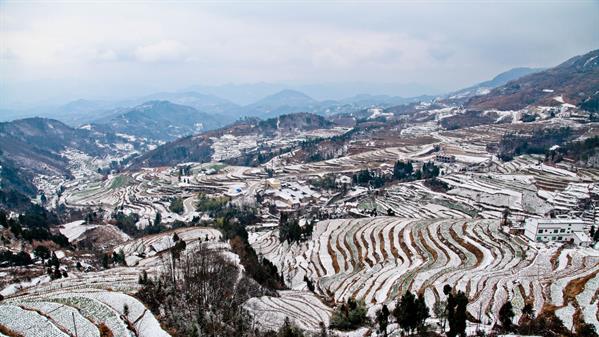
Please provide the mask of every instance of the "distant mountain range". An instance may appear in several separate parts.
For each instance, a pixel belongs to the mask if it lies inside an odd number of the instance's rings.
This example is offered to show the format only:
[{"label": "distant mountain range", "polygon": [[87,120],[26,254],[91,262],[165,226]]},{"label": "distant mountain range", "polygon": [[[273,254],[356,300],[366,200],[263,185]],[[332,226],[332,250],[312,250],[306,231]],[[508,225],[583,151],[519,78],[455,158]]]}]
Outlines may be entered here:
[{"label": "distant mountain range", "polygon": [[[424,101],[429,102],[435,100],[452,104],[460,104],[472,109],[519,109],[532,104],[554,105],[561,103],[555,97],[562,95],[565,102],[579,105],[585,102],[593,106],[597,100],[597,50],[582,56],[578,56],[552,69],[526,68],[515,68],[502,73],[491,79],[440,97],[432,96],[401,97],[397,96],[361,94],[338,100],[317,100],[301,91],[285,89],[266,96],[251,104],[240,105],[212,94],[190,91],[158,93],[125,101],[76,100],[59,107],[33,109],[25,113],[58,119],[74,127],[89,123],[102,132],[113,132],[124,133],[153,140],[168,141],[187,135],[218,128],[245,117],[271,118],[284,114],[307,112],[326,116],[357,113],[374,107],[387,108]],[[253,85],[226,86],[228,90],[237,90],[239,94],[256,89],[260,94],[277,89],[276,85],[258,84]],[[15,116],[14,112],[2,111],[2,115]],[[205,87],[214,91],[218,87]],[[257,92],[250,92],[251,96]]]},{"label": "distant mountain range", "polygon": [[551,106],[567,103],[579,106],[590,101],[596,101],[599,95],[599,50],[594,50],[584,55],[576,56],[557,66],[516,79],[494,89],[485,95],[473,97],[467,102],[466,107],[473,109],[484,109],[517,110],[533,105],[540,105]]},{"label": "distant mountain range", "polygon": [[139,98],[132,102],[136,104],[142,104],[149,101],[167,101],[178,104],[192,107],[201,112],[209,114],[224,115],[229,115],[231,111],[237,110],[240,106],[228,100],[212,95],[191,91],[186,91],[184,92],[167,92],[157,93]]}]

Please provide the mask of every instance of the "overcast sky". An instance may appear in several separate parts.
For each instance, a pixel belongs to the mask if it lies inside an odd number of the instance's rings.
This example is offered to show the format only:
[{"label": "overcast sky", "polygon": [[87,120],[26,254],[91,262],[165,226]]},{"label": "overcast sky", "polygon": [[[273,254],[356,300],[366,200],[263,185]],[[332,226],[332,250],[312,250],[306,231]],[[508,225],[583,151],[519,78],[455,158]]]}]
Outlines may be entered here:
[{"label": "overcast sky", "polygon": [[599,1],[558,1],[448,2],[428,1],[392,2],[280,2],[259,1],[251,2],[188,2],[128,1],[124,4],[116,2],[0,2],[0,106],[21,102],[30,103],[50,99],[105,98],[144,94],[160,90],[176,90],[195,85],[266,82],[313,84],[346,82],[414,84],[439,92],[460,88],[492,77],[501,71],[520,66],[546,67],[555,65],[572,56],[599,48]]}]

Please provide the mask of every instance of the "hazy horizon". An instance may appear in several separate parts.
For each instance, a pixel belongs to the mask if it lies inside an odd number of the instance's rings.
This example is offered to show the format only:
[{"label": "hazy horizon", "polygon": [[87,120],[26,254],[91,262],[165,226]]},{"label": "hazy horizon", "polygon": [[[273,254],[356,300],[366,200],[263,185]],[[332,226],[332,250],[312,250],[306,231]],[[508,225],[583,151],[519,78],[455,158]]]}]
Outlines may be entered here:
[{"label": "hazy horizon", "polygon": [[266,83],[302,90],[317,99],[338,98],[360,93],[411,96],[442,93],[472,85],[515,67],[551,67],[571,57],[599,47],[599,30],[594,26],[599,20],[599,1],[502,3],[481,2],[475,7],[466,3],[434,2],[294,2],[183,2],[71,3],[45,3],[0,1],[0,74],[0,107],[52,104],[79,99],[123,99],[164,91],[179,91],[191,87],[249,83]]}]

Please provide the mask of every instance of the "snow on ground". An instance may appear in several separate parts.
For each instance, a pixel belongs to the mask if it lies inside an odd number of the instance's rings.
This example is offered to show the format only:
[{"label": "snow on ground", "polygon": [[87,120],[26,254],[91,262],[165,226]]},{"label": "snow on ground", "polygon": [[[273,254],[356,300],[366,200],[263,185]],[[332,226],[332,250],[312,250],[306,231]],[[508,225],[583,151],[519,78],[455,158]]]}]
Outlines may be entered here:
[{"label": "snow on ground", "polygon": [[88,230],[92,229],[97,227],[97,225],[90,225],[86,224],[84,220],[80,220],[72,222],[60,226],[63,227],[59,229],[60,233],[64,235],[68,238],[69,242],[74,242],[83,234]]},{"label": "snow on ground", "polygon": [[40,285],[45,283],[50,282],[50,277],[47,275],[44,275],[34,278],[29,281],[23,281],[19,283],[15,283],[11,284],[6,287],[1,291],[0,290],[0,295],[5,296],[5,297],[17,293],[18,291]]},{"label": "snow on ground", "polygon": [[320,298],[309,292],[299,291],[279,291],[279,297],[262,296],[262,297],[250,298],[243,306],[252,316],[255,324],[264,330],[277,330],[284,322],[287,317],[292,323],[302,329],[310,331],[317,331],[320,329],[319,324],[322,323],[327,327],[333,310],[321,302]]},{"label": "snow on ground", "polygon": [[[432,305],[437,298],[443,298],[442,288],[446,283],[466,292],[471,299],[468,309],[475,318],[482,306],[485,321],[495,321],[503,301],[512,300],[517,308],[523,305],[523,296],[516,285],[522,283],[525,289],[534,289],[525,297],[534,299],[536,310],[546,303],[561,305],[562,294],[554,289],[562,289],[570,280],[577,279],[594,272],[599,264],[599,258],[591,250],[579,249],[565,252],[572,257],[555,266],[550,261],[557,248],[532,249],[527,242],[507,235],[499,226],[499,220],[475,220],[405,219],[393,217],[375,217],[359,219],[340,219],[321,221],[315,226],[312,240],[299,244],[291,245],[279,242],[277,230],[252,234],[249,241],[256,251],[274,263],[283,273],[288,286],[296,290],[305,290],[304,276],[314,281],[317,294],[331,296],[338,302],[351,297],[362,299],[368,304],[391,303],[404,291],[423,292],[428,304]],[[595,283],[588,282],[588,294],[598,290]]]}]

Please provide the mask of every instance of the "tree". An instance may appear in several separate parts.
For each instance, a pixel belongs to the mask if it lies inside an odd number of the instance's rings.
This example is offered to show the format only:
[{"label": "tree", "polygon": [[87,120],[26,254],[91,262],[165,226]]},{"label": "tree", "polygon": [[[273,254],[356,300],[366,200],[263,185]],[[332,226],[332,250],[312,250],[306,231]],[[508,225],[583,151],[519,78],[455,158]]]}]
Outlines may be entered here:
[{"label": "tree", "polygon": [[0,210],[0,226],[3,227],[7,228],[8,226],[8,218],[5,211],[4,210]]},{"label": "tree", "polygon": [[526,303],[523,308],[522,311],[522,315],[528,319],[529,320],[530,320],[534,319],[535,311],[532,304],[530,303]]},{"label": "tree", "polygon": [[425,303],[423,296],[421,294],[418,298],[408,290],[400,299],[397,303],[396,307],[393,312],[393,314],[401,328],[411,334],[414,330],[422,328],[426,319],[429,317],[429,310]]},{"label": "tree", "polygon": [[509,221],[509,217],[511,214],[511,212],[509,208],[507,207],[506,206],[502,212],[502,217],[501,224],[502,226],[506,226],[510,225]]},{"label": "tree", "polygon": [[157,212],[155,216],[154,222],[154,226],[159,226],[161,223],[162,219],[161,212]]},{"label": "tree", "polygon": [[306,282],[307,287],[309,291],[314,292],[315,288],[313,281],[308,278],[307,276],[308,275],[304,276],[304,282]]},{"label": "tree", "polygon": [[51,254],[50,250],[45,246],[41,245],[40,245],[36,247],[33,252],[34,255],[42,260],[42,264],[44,264],[46,259],[50,258]]},{"label": "tree", "polygon": [[576,336],[579,337],[597,337],[598,335],[596,329],[596,327],[592,324],[583,322],[583,323],[578,326]]},{"label": "tree", "polygon": [[502,329],[507,332],[510,332],[512,329],[513,323],[512,321],[515,315],[513,309],[513,307],[510,301],[508,301],[502,305],[499,311],[499,320],[501,323]]},{"label": "tree", "polygon": [[445,320],[447,316],[446,314],[447,306],[447,301],[439,300],[441,301],[436,301],[433,307],[433,312],[436,318],[443,321],[443,326],[445,326]]},{"label": "tree", "polygon": [[423,179],[427,179],[437,177],[439,174],[439,167],[437,167],[432,161],[430,162],[424,163],[421,169],[421,178]]},{"label": "tree", "polygon": [[175,244],[174,245],[170,250],[171,254],[171,259],[172,265],[171,272],[172,272],[171,276],[174,284],[176,281],[176,262],[180,257],[182,252],[186,249],[186,245],[185,241],[180,239],[176,232],[175,234],[174,232],[172,239]]},{"label": "tree", "polygon": [[124,265],[126,261],[125,260],[125,255],[123,250],[122,249],[118,249],[120,250],[116,252],[113,251],[112,256],[112,262],[116,263],[117,264],[122,264]]},{"label": "tree", "polygon": [[389,321],[389,317],[390,313],[388,307],[385,305],[383,305],[382,309],[378,310],[376,314],[376,321],[379,327],[378,331],[379,333],[383,333],[384,337],[387,337],[387,328]]},{"label": "tree", "polygon": [[413,166],[410,160],[406,164],[402,161],[397,161],[394,166],[393,174],[393,178],[400,180],[403,180],[411,177],[413,173]]},{"label": "tree", "polygon": [[448,296],[447,303],[447,321],[448,321],[450,330],[447,334],[448,337],[453,337],[460,336],[465,337],[466,322],[467,316],[466,310],[468,302],[467,296],[461,291],[459,291],[456,293],[451,292],[451,287],[447,286],[443,288],[445,293],[447,289]]},{"label": "tree", "polygon": [[303,337],[304,335],[303,331],[302,331],[291,323],[288,317],[286,317],[283,324],[277,333],[276,337]]},{"label": "tree", "polygon": [[323,321],[319,322],[319,326],[320,330],[319,333],[314,337],[329,337],[328,331],[326,326]]},{"label": "tree", "polygon": [[183,199],[177,197],[172,200],[170,205],[169,208],[173,213],[182,214],[184,211]]},{"label": "tree", "polygon": [[52,252],[51,255],[49,263],[49,266],[53,266],[57,269],[59,268],[60,264],[59,260],[54,252]]},{"label": "tree", "polygon": [[330,325],[333,328],[341,330],[352,330],[365,325],[368,321],[366,308],[363,301],[357,301],[351,298],[345,303],[343,303],[336,308],[331,318]]},{"label": "tree", "polygon": [[108,269],[110,265],[110,255],[108,254],[103,254],[102,259],[102,266],[104,269]]},{"label": "tree", "polygon": [[123,307],[123,315],[126,317],[130,316],[129,315],[129,306],[126,304],[124,304]]},{"label": "tree", "polygon": [[289,243],[300,241],[302,238],[302,229],[299,225],[299,222],[297,218],[289,218],[286,213],[281,214],[279,229],[279,242],[287,241]]},{"label": "tree", "polygon": [[426,305],[426,303],[423,294],[419,294],[417,301],[415,302],[416,310],[416,328],[420,331],[424,329],[425,327],[425,323],[426,319],[430,317],[429,309]]}]

